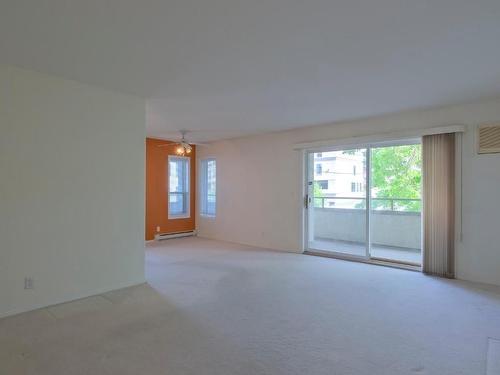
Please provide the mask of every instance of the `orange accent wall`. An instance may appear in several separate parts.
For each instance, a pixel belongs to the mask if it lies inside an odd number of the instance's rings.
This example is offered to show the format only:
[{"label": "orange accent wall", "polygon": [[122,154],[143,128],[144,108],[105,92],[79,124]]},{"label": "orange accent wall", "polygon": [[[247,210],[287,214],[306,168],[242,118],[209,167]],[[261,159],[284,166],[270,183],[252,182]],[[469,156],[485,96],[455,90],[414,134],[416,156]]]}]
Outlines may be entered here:
[{"label": "orange accent wall", "polygon": [[[155,227],[160,226],[160,233],[168,233],[191,230],[195,230],[195,200],[196,192],[195,187],[196,165],[196,153],[195,146],[193,146],[193,152],[189,155],[191,160],[190,165],[190,218],[168,220],[168,155],[175,155],[175,143],[168,141],[149,138],[146,138],[146,226],[145,230],[146,236],[146,240],[152,240],[157,232]],[[158,145],[166,145],[161,147]]]}]

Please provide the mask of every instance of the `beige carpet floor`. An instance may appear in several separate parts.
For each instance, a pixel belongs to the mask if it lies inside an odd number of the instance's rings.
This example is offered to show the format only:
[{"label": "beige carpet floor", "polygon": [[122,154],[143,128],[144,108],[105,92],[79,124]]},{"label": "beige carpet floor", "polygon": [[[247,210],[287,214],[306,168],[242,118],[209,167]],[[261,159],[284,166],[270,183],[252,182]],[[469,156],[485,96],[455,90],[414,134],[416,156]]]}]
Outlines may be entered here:
[{"label": "beige carpet floor", "polygon": [[320,374],[399,375],[403,374],[470,375],[487,374],[487,352],[495,356],[495,348],[488,350],[489,338],[500,338],[500,288],[425,276],[416,272],[318,257],[270,251],[203,239],[187,238],[152,244],[147,248],[146,261],[147,284],[43,309],[0,320],[0,375],[96,375],[113,374],[120,375],[193,374],[206,375],[301,374]]}]

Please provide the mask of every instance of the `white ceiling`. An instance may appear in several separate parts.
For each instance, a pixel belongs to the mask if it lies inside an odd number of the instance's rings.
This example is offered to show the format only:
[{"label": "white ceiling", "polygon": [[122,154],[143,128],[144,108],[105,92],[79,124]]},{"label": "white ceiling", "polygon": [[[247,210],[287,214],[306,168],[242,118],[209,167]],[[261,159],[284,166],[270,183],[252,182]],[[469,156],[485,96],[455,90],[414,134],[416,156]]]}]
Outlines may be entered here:
[{"label": "white ceiling", "polygon": [[179,129],[195,130],[189,137],[195,140],[211,140],[267,131],[272,131],[471,100],[500,93],[500,0],[140,0],[2,0],[0,6],[0,63],[12,64],[148,98],[148,135],[168,138]]}]

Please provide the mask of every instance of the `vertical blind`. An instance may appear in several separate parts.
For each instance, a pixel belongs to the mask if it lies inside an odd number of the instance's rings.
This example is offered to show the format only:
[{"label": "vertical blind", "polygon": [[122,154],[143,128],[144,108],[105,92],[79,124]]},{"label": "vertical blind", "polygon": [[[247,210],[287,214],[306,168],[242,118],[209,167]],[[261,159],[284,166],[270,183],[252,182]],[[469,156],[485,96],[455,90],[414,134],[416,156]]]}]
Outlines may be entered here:
[{"label": "vertical blind", "polygon": [[448,133],[424,136],[422,140],[423,166],[424,225],[423,262],[423,269],[425,273],[454,278],[454,212],[455,186],[455,133]]},{"label": "vertical blind", "polygon": [[216,159],[206,159],[201,161],[200,190],[200,215],[210,216],[214,217],[216,214]]}]

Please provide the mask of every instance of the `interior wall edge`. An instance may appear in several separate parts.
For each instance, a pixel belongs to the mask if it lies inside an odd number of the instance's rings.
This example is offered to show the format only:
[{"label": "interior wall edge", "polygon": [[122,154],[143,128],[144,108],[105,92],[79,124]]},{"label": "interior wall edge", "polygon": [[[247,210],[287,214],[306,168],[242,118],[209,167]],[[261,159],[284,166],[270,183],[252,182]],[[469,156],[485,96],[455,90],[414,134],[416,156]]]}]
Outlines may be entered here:
[{"label": "interior wall edge", "polygon": [[[0,191],[0,315],[26,311],[144,282],[144,250],[145,138],[146,104],[144,99],[57,77],[11,66],[0,65],[0,174],[2,178]],[[25,278],[33,278],[33,288],[24,289]]]}]

